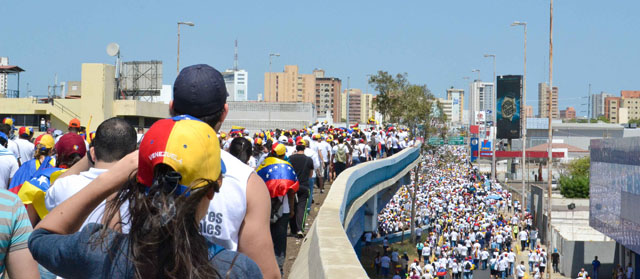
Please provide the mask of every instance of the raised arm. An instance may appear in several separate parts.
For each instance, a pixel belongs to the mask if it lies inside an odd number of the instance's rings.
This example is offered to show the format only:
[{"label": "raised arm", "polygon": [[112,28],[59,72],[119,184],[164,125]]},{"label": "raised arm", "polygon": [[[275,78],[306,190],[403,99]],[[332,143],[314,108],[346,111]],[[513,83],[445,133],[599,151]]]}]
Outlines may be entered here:
[{"label": "raised arm", "polygon": [[131,173],[137,168],[138,160],[138,151],[135,151],[126,156],[113,166],[106,172],[100,175],[79,192],[55,208],[41,221],[37,224],[36,229],[41,228],[56,234],[71,234],[77,232],[90,213],[104,200],[110,195],[118,190],[126,181]]},{"label": "raised arm", "polygon": [[269,194],[266,186],[264,182],[256,173],[252,173],[248,179],[247,188],[247,211],[239,233],[239,244],[238,251],[246,255],[254,261],[260,268],[263,274],[264,278],[280,278],[280,272],[275,257],[274,249],[270,232],[270,217],[271,207]]}]

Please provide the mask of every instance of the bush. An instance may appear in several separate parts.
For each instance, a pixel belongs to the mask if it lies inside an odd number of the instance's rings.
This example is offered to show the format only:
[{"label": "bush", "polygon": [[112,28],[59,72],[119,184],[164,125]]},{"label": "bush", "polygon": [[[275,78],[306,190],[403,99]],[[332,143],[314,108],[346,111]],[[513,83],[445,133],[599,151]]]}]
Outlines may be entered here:
[{"label": "bush", "polygon": [[560,187],[560,191],[563,196],[567,198],[589,198],[589,177],[586,175],[576,175],[574,176],[561,176],[559,180]]}]

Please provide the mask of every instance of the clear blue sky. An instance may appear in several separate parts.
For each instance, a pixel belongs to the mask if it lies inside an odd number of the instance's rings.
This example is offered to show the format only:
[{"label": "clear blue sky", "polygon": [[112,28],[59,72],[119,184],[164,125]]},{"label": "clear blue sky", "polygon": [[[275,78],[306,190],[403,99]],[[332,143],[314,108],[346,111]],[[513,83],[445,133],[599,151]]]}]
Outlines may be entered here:
[{"label": "clear blue sky", "polygon": [[[56,72],[60,81],[80,80],[81,62],[115,63],[104,51],[109,42],[120,43],[123,61],[142,60],[161,60],[164,64],[164,84],[172,84],[175,78],[176,54],[176,21],[194,21],[196,27],[182,27],[181,66],[205,62],[221,70],[233,66],[233,40],[239,39],[239,66],[249,71],[249,97],[254,100],[263,90],[263,77],[268,68],[268,53],[277,51],[282,56],[274,60],[273,71],[282,71],[284,64],[297,64],[303,73],[310,73],[315,68],[325,68],[327,75],[342,78],[346,88],[347,75],[351,77],[351,87],[367,90],[366,75],[383,69],[392,73],[407,72],[412,83],[426,84],[436,96],[444,96],[445,89],[452,86],[468,89],[468,81],[462,77],[478,77],[471,69],[481,69],[480,79],[491,80],[492,72],[491,60],[482,56],[486,53],[497,54],[497,74],[522,74],[523,31],[521,27],[509,27],[510,23],[516,20],[528,22],[528,103],[537,108],[537,83],[547,81],[549,18],[549,2],[540,0],[394,1],[134,1],[28,1],[4,1],[0,9],[4,22],[0,36],[0,56],[9,56],[10,64],[22,66],[27,71],[21,75],[21,90],[29,83],[33,95],[46,95],[47,85],[52,84]],[[585,115],[582,96],[586,96],[591,82],[593,92],[605,91],[618,95],[620,90],[640,90],[640,16],[640,1],[556,0],[554,12],[554,84],[560,88],[560,109],[573,105],[580,115]]]}]

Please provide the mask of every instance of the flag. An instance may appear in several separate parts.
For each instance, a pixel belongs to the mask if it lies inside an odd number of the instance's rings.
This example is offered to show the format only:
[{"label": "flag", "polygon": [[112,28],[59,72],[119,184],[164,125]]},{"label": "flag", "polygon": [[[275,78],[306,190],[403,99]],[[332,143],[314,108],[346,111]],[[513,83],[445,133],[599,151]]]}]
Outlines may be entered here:
[{"label": "flag", "polygon": [[19,197],[25,205],[32,204],[41,219],[42,219],[49,213],[45,206],[45,194],[51,185],[65,169],[51,167],[53,168],[46,168],[36,171],[32,177],[21,185],[18,194]]},{"label": "flag", "polygon": [[21,165],[19,169],[16,172],[9,185],[8,190],[16,194],[17,194],[25,181],[27,181],[33,177],[34,173],[39,170],[49,168],[55,166],[55,161],[52,157],[46,156],[41,165],[40,160],[32,159]]},{"label": "flag", "polygon": [[271,197],[280,197],[285,195],[290,188],[297,192],[299,187],[299,183],[294,170],[290,163],[281,159],[274,157],[267,157],[260,165],[257,169],[257,174],[265,181]]}]

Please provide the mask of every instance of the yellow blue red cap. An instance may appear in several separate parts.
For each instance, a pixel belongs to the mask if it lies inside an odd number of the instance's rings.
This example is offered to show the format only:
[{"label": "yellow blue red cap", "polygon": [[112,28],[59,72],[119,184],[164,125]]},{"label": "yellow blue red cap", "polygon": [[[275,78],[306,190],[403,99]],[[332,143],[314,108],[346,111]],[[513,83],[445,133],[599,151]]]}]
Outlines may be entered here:
[{"label": "yellow blue red cap", "polygon": [[193,189],[205,186],[206,183],[192,184],[200,179],[216,181],[226,170],[220,156],[220,148],[216,133],[208,124],[188,115],[183,115],[167,119],[159,120],[152,125],[145,135],[140,145],[137,178],[138,182],[149,187],[153,184],[154,168],[159,164],[166,164],[181,175],[179,183],[183,190]]}]

